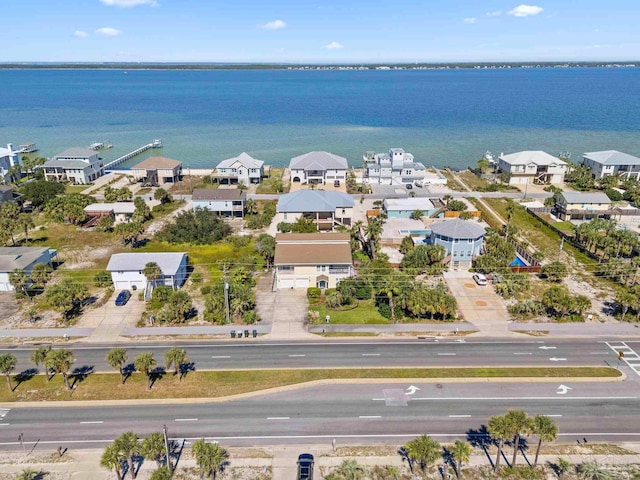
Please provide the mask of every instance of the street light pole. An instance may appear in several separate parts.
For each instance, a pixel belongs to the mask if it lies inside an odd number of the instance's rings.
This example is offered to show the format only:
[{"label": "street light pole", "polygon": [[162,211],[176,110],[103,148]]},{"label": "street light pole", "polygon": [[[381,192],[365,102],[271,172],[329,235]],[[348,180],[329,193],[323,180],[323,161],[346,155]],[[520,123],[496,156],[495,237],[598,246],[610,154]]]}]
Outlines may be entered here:
[{"label": "street light pole", "polygon": [[173,472],[173,470],[170,457],[169,449],[168,434],[166,425],[163,425],[163,433],[165,446],[166,456],[166,464],[170,472]]}]

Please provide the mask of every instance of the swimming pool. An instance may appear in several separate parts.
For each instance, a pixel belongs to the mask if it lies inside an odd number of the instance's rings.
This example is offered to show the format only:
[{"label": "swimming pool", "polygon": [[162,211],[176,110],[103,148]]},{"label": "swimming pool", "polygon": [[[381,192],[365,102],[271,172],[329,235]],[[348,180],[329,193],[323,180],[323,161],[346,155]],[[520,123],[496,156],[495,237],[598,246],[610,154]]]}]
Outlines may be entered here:
[{"label": "swimming pool", "polygon": [[519,267],[527,266],[527,263],[522,259],[518,256],[516,256],[516,257],[510,264],[510,266],[521,266]]},{"label": "swimming pool", "polygon": [[406,230],[400,230],[398,231],[402,234],[417,235],[431,235],[431,230],[423,229],[414,230],[410,230],[404,229]]}]

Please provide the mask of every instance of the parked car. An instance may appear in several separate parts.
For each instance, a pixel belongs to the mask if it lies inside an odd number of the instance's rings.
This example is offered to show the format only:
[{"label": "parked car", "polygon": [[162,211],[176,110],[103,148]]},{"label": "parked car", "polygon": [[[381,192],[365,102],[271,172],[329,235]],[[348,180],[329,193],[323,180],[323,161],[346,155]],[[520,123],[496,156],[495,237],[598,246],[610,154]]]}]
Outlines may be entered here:
[{"label": "parked car", "polygon": [[313,478],[314,457],[310,454],[307,453],[299,455],[297,464],[298,468],[297,480],[312,480]]},{"label": "parked car", "polygon": [[118,295],[115,301],[115,305],[118,306],[123,306],[127,303],[131,296],[130,292],[127,290],[122,290]]},{"label": "parked car", "polygon": [[405,185],[406,189],[411,190],[413,187],[411,183],[409,183]]},{"label": "parked car", "polygon": [[487,279],[485,275],[478,273],[477,273],[473,275],[473,278],[477,285],[483,286],[487,285]]}]

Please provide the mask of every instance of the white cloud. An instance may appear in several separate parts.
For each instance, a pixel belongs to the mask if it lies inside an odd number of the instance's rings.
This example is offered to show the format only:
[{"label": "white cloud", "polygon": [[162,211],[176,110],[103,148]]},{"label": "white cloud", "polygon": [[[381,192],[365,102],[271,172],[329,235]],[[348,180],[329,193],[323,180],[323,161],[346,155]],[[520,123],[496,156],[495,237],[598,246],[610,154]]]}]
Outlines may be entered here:
[{"label": "white cloud", "polygon": [[467,24],[475,24],[476,22],[476,18],[474,17],[463,18],[463,22]]},{"label": "white cloud", "polygon": [[108,6],[113,6],[125,8],[129,8],[134,7],[140,5],[145,5],[156,6],[158,5],[156,0],[100,0],[100,2]]},{"label": "white cloud", "polygon": [[344,48],[344,46],[338,42],[334,41],[324,46],[325,49],[330,50],[338,50]]},{"label": "white cloud", "polygon": [[261,26],[262,29],[267,30],[274,30],[281,29],[286,27],[286,23],[282,20],[278,19],[277,20],[271,21]]},{"label": "white cloud", "polygon": [[512,10],[508,12],[508,14],[517,17],[524,17],[536,15],[542,12],[543,8],[538,6],[532,5],[521,4]]},{"label": "white cloud", "polygon": [[122,32],[121,31],[114,28],[108,27],[104,27],[97,29],[95,32],[96,35],[112,37],[118,36],[122,34]]},{"label": "white cloud", "polygon": [[88,35],[88,33],[84,31],[76,30],[73,34],[74,37],[79,38],[86,38]]},{"label": "white cloud", "polygon": [[490,12],[487,12],[485,15],[489,17],[494,17],[501,16],[503,12],[501,11],[494,11]]}]

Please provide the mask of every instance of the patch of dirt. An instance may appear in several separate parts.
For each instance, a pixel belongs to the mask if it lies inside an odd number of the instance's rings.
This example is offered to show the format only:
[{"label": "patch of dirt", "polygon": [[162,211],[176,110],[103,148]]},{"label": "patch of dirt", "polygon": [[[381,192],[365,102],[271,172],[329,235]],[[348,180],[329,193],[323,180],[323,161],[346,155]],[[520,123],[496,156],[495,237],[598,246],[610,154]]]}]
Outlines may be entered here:
[{"label": "patch of dirt", "polygon": [[475,302],[475,305],[480,306],[487,306],[487,302],[478,300],[478,301]]},{"label": "patch of dirt", "polygon": [[4,452],[0,457],[0,464],[24,465],[37,464],[43,464],[66,463],[74,462],[75,460],[70,454],[65,453],[62,457],[56,453],[38,453],[27,455],[21,452],[17,453],[11,452]]},{"label": "patch of dirt", "polygon": [[465,283],[464,286],[465,288],[472,289],[476,288],[476,284],[474,283]]},{"label": "patch of dirt", "polygon": [[72,249],[65,250],[64,254],[65,262],[60,266],[60,270],[71,270],[95,268],[96,260],[108,257],[112,254],[115,249],[115,245],[114,245],[100,247],[88,246],[78,249],[70,250]]}]

